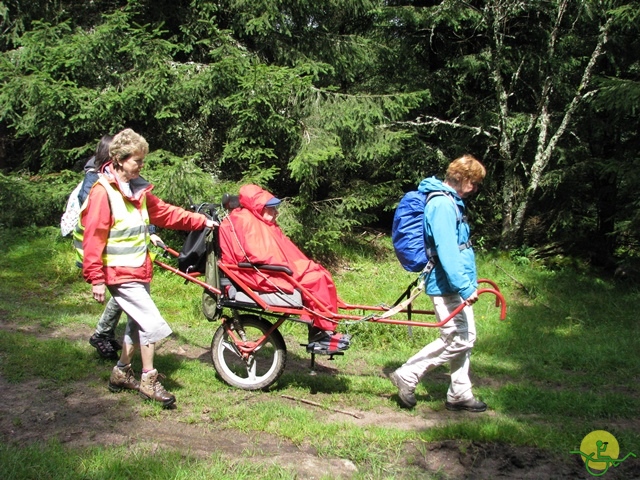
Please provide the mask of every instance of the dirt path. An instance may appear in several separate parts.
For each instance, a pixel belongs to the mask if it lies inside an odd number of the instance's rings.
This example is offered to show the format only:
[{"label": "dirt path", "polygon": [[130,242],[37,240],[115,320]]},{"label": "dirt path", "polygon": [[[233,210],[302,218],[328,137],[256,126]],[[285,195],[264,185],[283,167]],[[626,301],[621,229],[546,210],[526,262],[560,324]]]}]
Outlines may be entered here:
[{"label": "dirt path", "polygon": [[[77,448],[100,445],[144,445],[152,448],[171,449],[202,458],[208,458],[216,452],[232,460],[250,461],[261,464],[276,464],[294,471],[298,478],[312,480],[326,474],[332,478],[350,479],[359,469],[348,459],[319,457],[311,442],[300,446],[269,434],[250,435],[237,431],[225,430],[210,419],[207,411],[203,411],[199,420],[193,422],[193,412],[183,413],[178,409],[162,411],[158,417],[139,416],[140,398],[131,392],[114,395],[100,382],[78,382],[52,387],[51,383],[37,379],[12,384],[0,376],[0,441],[20,445],[55,439],[68,446]],[[413,467],[425,473],[439,474],[446,479],[492,479],[497,478],[522,479],[590,478],[578,457],[568,460],[530,447],[445,441],[428,444],[408,444],[405,449]],[[454,418],[460,419],[460,413],[432,411],[426,407],[413,414],[388,408],[382,411],[356,411],[346,408],[342,411],[328,411],[294,398],[282,398],[282,402],[297,402],[300,407],[322,412],[328,422],[336,421],[361,426],[373,425],[406,430],[424,430]],[[161,347],[191,358],[201,358],[207,351],[197,347],[183,346],[168,342]],[[636,470],[631,463],[606,474],[607,479],[640,478],[640,464]],[[58,332],[54,336],[88,338],[90,331]],[[48,335],[37,331],[30,331],[36,336]],[[0,323],[0,330],[12,327]],[[389,459],[402,462],[407,459]]]},{"label": "dirt path", "polygon": [[[32,380],[17,384],[10,384],[0,377],[0,389],[3,399],[0,403],[0,438],[3,442],[24,445],[34,442],[55,439],[71,447],[78,447],[141,444],[156,448],[176,450],[205,459],[217,452],[230,459],[248,461],[264,464],[276,464],[296,472],[298,479],[315,479],[327,473],[332,478],[350,478],[358,468],[348,459],[319,457],[312,445],[298,446],[269,434],[249,435],[236,431],[222,430],[209,420],[206,410],[198,423],[186,423],[177,410],[162,411],[161,418],[139,417],[137,411],[140,400],[135,394],[122,393],[115,396],[102,387],[90,387],[80,382],[65,386],[64,391],[44,386],[40,380]],[[407,445],[407,453],[415,459],[415,465],[427,472],[440,472],[450,479],[473,478],[479,479],[500,477],[518,479],[563,478],[586,478],[580,465],[568,466],[552,465],[556,461],[547,454],[528,448],[515,448],[510,446],[472,445],[462,449],[459,442],[447,441],[424,446]],[[339,421],[361,425],[373,425],[404,429],[422,430],[443,421],[442,412],[435,412],[429,417],[415,416],[391,410],[383,412],[356,412],[360,418],[339,413],[328,414],[327,421]]]}]

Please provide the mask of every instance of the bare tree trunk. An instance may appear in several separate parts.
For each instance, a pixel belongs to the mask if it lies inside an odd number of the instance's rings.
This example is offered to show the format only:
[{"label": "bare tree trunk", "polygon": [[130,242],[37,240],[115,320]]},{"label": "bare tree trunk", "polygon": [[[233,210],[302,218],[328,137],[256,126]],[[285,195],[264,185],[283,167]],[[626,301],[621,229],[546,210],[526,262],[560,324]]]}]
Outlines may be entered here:
[{"label": "bare tree trunk", "polygon": [[[510,157],[510,149],[503,146],[511,144],[514,140],[506,129],[501,132],[500,153],[505,166],[505,181],[503,189],[503,222],[501,236],[502,248],[508,248],[514,244],[523,227],[527,208],[543,177],[560,139],[567,129],[577,108],[584,99],[594,93],[586,91],[589,86],[597,58],[601,55],[607,39],[612,20],[610,17],[602,28],[589,61],[585,67],[580,84],[574,96],[562,114],[562,120],[554,132],[553,115],[549,106],[553,91],[551,81],[552,71],[547,72],[546,78],[541,87],[538,111],[531,114],[529,126],[514,158]],[[500,116],[508,115],[508,108],[503,104],[506,95],[499,67],[501,62],[503,33],[499,17],[494,16],[494,24],[492,56],[494,57],[492,68],[498,100]],[[554,28],[550,35],[547,51],[547,66],[551,65],[559,33],[562,19],[566,11],[569,0],[564,0],[559,3]],[[535,156],[529,168],[523,160],[524,147],[534,129],[538,130]],[[523,166],[527,183],[523,186],[517,171],[519,165]],[[508,124],[508,119],[500,118],[500,128],[505,128]],[[498,0],[495,5],[503,3]]]},{"label": "bare tree trunk", "polygon": [[503,79],[501,68],[503,58],[504,22],[509,16],[509,12],[515,7],[520,8],[520,2],[511,2],[498,1],[488,4],[485,13],[487,17],[491,22],[492,44],[491,65],[491,76],[494,81],[498,106],[499,155],[504,167],[504,182],[502,192],[503,205],[502,209],[503,217],[502,229],[504,239],[504,232],[513,230],[513,211],[514,201],[520,189],[517,180],[517,166],[512,155],[511,146],[512,137],[509,127],[509,110],[508,101],[509,95]]},{"label": "bare tree trunk", "polygon": [[535,158],[530,171],[530,179],[525,194],[517,208],[514,220],[514,227],[522,228],[526,211],[528,204],[539,185],[543,174],[548,165],[560,139],[568,127],[573,115],[581,102],[586,98],[594,93],[593,91],[585,92],[590,83],[596,60],[601,55],[608,36],[608,32],[612,21],[610,17],[603,27],[597,43],[593,51],[589,62],[585,68],[580,85],[570,104],[566,107],[562,121],[547,143],[547,133],[551,128],[551,119],[546,105],[540,120],[540,134]]}]

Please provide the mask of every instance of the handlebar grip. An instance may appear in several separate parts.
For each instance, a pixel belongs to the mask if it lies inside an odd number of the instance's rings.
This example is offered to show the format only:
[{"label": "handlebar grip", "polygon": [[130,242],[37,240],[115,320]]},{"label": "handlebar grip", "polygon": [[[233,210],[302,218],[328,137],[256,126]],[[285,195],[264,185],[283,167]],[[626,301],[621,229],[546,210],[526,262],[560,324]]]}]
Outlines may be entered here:
[{"label": "handlebar grip", "polygon": [[244,262],[240,262],[242,263],[238,263],[238,267],[243,268],[255,268],[259,270],[265,270],[272,271],[287,273],[290,277],[294,273],[287,266],[279,265],[275,265],[255,264]]}]

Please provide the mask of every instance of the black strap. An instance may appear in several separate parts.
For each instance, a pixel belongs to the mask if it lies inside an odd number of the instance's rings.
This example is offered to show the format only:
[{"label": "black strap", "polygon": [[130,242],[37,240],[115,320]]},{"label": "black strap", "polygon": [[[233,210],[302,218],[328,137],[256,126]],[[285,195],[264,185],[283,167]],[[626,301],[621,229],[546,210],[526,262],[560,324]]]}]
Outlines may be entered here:
[{"label": "black strap", "polygon": [[275,265],[255,264],[247,262],[242,262],[238,263],[238,267],[243,268],[254,268],[260,270],[264,270],[282,272],[286,273],[291,276],[293,273],[289,267],[281,265]]}]

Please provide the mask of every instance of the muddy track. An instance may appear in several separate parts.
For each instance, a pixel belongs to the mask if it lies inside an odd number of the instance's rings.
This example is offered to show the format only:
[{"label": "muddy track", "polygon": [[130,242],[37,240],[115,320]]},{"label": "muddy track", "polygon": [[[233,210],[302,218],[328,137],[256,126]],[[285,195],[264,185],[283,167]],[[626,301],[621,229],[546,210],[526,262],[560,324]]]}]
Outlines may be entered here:
[{"label": "muddy track", "polygon": [[[292,471],[301,479],[314,479],[323,476],[349,479],[359,470],[349,459],[319,457],[311,442],[299,445],[267,433],[249,434],[227,429],[211,420],[210,409],[205,408],[194,422],[193,412],[183,412],[180,407],[162,411],[158,416],[144,417],[139,415],[142,400],[134,392],[110,393],[100,379],[56,385],[37,379],[12,384],[0,376],[0,441],[20,446],[54,439],[71,448],[97,446],[130,445],[173,450],[204,459],[218,454],[232,460],[262,464],[276,464]],[[492,479],[497,478],[520,479],[591,478],[578,458],[528,447],[519,447],[491,443],[483,444],[453,441],[443,441],[430,444],[405,444],[403,458],[389,457],[389,463],[396,463],[401,472],[408,470],[441,474],[440,478],[457,479]],[[426,407],[412,413],[390,408],[382,411],[358,411],[350,408],[327,410],[299,399],[282,396],[282,402],[297,402],[298,406],[322,413],[327,422],[341,422],[365,427],[371,425],[400,429],[423,430],[450,420],[454,414],[459,420],[461,413],[431,410]],[[606,479],[640,478],[640,462],[628,462],[606,473]],[[205,358],[207,354],[204,348],[174,344],[170,340],[161,348],[191,358]],[[0,329],[17,329],[35,336],[60,336],[88,338],[90,331],[56,332],[29,331],[0,323]],[[251,401],[262,401],[258,393]]]}]

